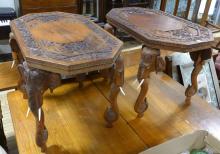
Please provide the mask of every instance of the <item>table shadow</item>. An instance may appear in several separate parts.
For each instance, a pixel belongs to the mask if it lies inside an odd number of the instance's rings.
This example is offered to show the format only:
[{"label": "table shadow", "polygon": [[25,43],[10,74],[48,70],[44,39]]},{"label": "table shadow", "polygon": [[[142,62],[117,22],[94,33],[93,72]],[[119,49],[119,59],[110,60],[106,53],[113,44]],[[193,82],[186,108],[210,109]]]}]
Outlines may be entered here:
[{"label": "table shadow", "polygon": [[54,153],[59,154],[77,154],[77,152],[75,151],[69,151],[65,150],[62,146],[54,145],[53,145],[48,147],[47,148],[47,149],[45,153],[48,154],[56,154]]}]

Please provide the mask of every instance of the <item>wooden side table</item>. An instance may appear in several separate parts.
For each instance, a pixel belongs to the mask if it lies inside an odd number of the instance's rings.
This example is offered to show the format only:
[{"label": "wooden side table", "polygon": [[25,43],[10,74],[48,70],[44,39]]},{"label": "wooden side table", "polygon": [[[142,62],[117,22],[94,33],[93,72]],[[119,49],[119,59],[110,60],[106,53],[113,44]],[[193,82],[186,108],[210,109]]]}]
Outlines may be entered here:
[{"label": "wooden side table", "polygon": [[157,72],[163,70],[165,64],[160,56],[160,50],[163,49],[172,51],[177,52],[189,52],[191,58],[194,62],[194,69],[192,73],[191,78],[192,84],[188,86],[185,92],[186,98],[185,102],[189,104],[192,96],[197,92],[197,77],[202,68],[205,61],[211,58],[211,47],[214,41],[212,33],[209,29],[199,25],[172,15],[166,13],[161,11],[135,7],[131,8],[119,8],[111,10],[107,15],[107,20],[110,25],[106,25],[109,29],[118,28],[123,30],[139,41],[143,43],[142,56],[138,71],[137,78],[141,86],[141,90],[134,107],[135,111],[138,113],[138,117],[142,117],[144,113],[148,106],[147,101],[145,97],[147,93],[148,89],[148,78],[151,72],[155,71]]},{"label": "wooden side table", "polygon": [[[36,142],[43,152],[46,151],[46,143],[48,136],[48,132],[44,123],[44,113],[42,109],[43,101],[43,93],[49,88],[51,91],[61,84],[61,75],[80,75],[88,72],[109,69],[113,69],[113,77],[109,99],[110,101],[110,107],[107,108],[105,112],[104,117],[108,124],[107,126],[111,127],[113,122],[117,120],[119,116],[119,111],[117,103],[117,96],[124,82],[124,67],[122,58],[120,57],[122,42],[86,18],[80,15],[58,12],[50,12],[52,13],[32,14],[26,15],[12,21],[11,26],[12,32],[10,36],[10,44],[13,51],[13,58],[19,63],[18,67],[21,77],[19,84],[19,86],[24,95],[28,100],[29,107],[35,117],[36,123]],[[112,75],[110,72],[108,75]]]}]

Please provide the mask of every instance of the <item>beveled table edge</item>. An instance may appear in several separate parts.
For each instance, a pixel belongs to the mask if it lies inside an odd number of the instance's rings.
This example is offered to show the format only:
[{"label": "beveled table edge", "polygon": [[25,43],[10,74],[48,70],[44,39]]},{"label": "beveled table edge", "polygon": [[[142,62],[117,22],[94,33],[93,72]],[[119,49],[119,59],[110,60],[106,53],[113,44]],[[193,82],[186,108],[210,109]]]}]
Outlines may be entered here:
[{"label": "beveled table edge", "polygon": [[[212,37],[211,40],[212,41],[202,42],[191,44],[186,45],[175,43],[177,44],[171,44],[173,43],[159,41],[154,39],[150,40],[145,37],[142,35],[132,30],[126,26],[117,21],[112,18],[109,17],[109,15],[110,11],[106,16],[107,20],[108,23],[114,27],[118,28],[124,31],[129,34],[134,38],[145,45],[149,47],[158,49],[169,50],[176,52],[183,52],[183,53],[196,51],[210,48],[214,43],[214,38],[212,33],[210,29],[207,28],[196,23],[192,23],[207,30]],[[165,12],[158,10],[156,11],[161,12],[167,16],[176,18],[184,22],[191,23],[191,21],[183,19],[177,16],[174,16]],[[143,8],[147,10],[151,10],[153,9]],[[116,9],[124,9],[122,8],[113,8]],[[134,8],[141,8],[139,7],[131,7]],[[127,8],[129,8],[128,6]]]}]

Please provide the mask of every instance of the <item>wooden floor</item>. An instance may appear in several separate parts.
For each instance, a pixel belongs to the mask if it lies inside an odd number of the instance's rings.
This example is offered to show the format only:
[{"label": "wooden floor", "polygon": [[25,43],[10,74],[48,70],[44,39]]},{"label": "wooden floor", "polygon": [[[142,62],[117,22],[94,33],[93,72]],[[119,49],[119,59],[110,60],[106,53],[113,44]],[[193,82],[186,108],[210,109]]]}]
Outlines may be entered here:
[{"label": "wooden floor", "polygon": [[[84,88],[79,89],[77,84],[72,83],[63,85],[55,90],[53,94],[47,92],[44,97],[44,103],[43,108],[45,112],[46,120],[46,125],[49,131],[48,148],[47,153],[56,154],[70,154],[80,153],[111,154],[115,153],[126,154],[135,154],[153,146],[178,136],[200,129],[207,130],[220,139],[220,115],[219,111],[208,104],[197,96],[193,97],[191,106],[184,105],[184,87],[162,73],[156,74],[151,74],[150,83],[150,89],[148,95],[149,107],[143,118],[136,118],[136,114],[133,109],[134,102],[138,95],[138,91],[133,83],[138,66],[133,66],[126,69],[126,81],[124,86],[124,90],[127,96],[119,95],[118,102],[120,109],[120,118],[115,124],[113,128],[106,128],[103,117],[103,113],[108,103],[109,85],[101,79],[93,81],[86,81]],[[32,114],[26,119],[27,101],[22,99],[22,95],[18,90],[8,94],[8,100],[11,113],[17,141],[20,154],[30,154],[40,153],[34,142],[35,124]]]},{"label": "wooden floor", "polygon": [[1,78],[0,87],[0,91],[2,91],[15,88],[17,85],[19,79],[18,76],[18,72],[16,68],[16,66],[15,66],[12,68],[11,69],[12,61],[8,61],[10,62],[6,62],[0,63],[0,80]]},{"label": "wooden floor", "polygon": [[[16,144],[14,131],[9,109],[8,104],[7,98],[7,94],[9,91],[13,91],[14,88],[17,87],[18,79],[18,73],[16,67],[11,68],[12,62],[10,61],[8,62],[4,62],[0,63],[0,102],[0,106],[2,110],[3,120],[4,131],[6,136],[7,136],[7,141],[10,152],[9,154],[16,154],[18,153]],[[0,48],[2,47],[0,44]]]}]

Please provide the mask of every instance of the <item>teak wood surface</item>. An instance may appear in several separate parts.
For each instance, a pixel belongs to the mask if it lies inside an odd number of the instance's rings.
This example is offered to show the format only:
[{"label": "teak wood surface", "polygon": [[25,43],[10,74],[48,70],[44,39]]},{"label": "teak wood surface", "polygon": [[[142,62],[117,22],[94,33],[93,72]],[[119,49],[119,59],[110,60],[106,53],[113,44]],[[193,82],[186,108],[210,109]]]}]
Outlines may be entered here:
[{"label": "teak wood surface", "polygon": [[16,67],[11,68],[12,64],[12,61],[8,61],[10,62],[2,62],[0,65],[0,80],[1,78],[0,87],[0,91],[2,91],[10,89],[17,88],[17,84],[19,80],[19,74]]},{"label": "teak wood surface", "polygon": [[58,12],[52,12],[48,13],[39,13],[26,15],[12,21],[10,25],[15,38],[20,49],[23,57],[29,66],[35,68],[61,74],[68,75],[83,73],[95,70],[107,68],[111,67],[120,53],[120,49],[122,45],[122,42],[110,34],[105,32],[104,30],[84,16],[74,14]]},{"label": "teak wood surface", "polygon": [[152,48],[170,50],[176,52],[188,52],[201,50],[205,49],[210,48],[213,43],[214,39],[212,33],[209,29],[204,27],[200,25],[172,15],[158,10],[154,10],[145,8],[132,7],[128,8],[116,8],[111,10],[106,16],[108,23],[115,27],[123,30],[142,43],[147,46]]},{"label": "teak wood surface", "polygon": [[[193,96],[191,105],[185,105],[184,87],[163,73],[151,73],[150,78],[149,91],[147,95],[151,103],[145,115],[141,118],[136,118],[136,114],[133,109],[134,102],[139,92],[133,82],[135,80],[138,66],[134,66],[125,70],[125,81],[124,90],[127,97],[119,94],[119,105],[120,115],[119,120],[112,129],[105,128],[102,112],[109,102],[107,97],[109,93],[109,84],[101,79],[97,79],[93,81],[87,81],[84,88],[79,89],[77,84],[71,83],[63,85],[55,90],[53,94],[46,92],[44,96],[45,102],[43,108],[45,111],[45,120],[49,129],[48,150],[47,154],[67,154],[82,153],[111,154],[116,153],[127,154],[135,154],[148,148],[159,144],[175,137],[201,129],[208,131],[220,140],[220,114],[218,110],[212,107],[198,96]],[[32,131],[34,128],[34,117],[31,113],[26,119],[27,102],[19,91],[15,91],[8,95],[8,100],[17,141],[20,154],[37,154],[41,152],[34,142],[35,133]]]}]

